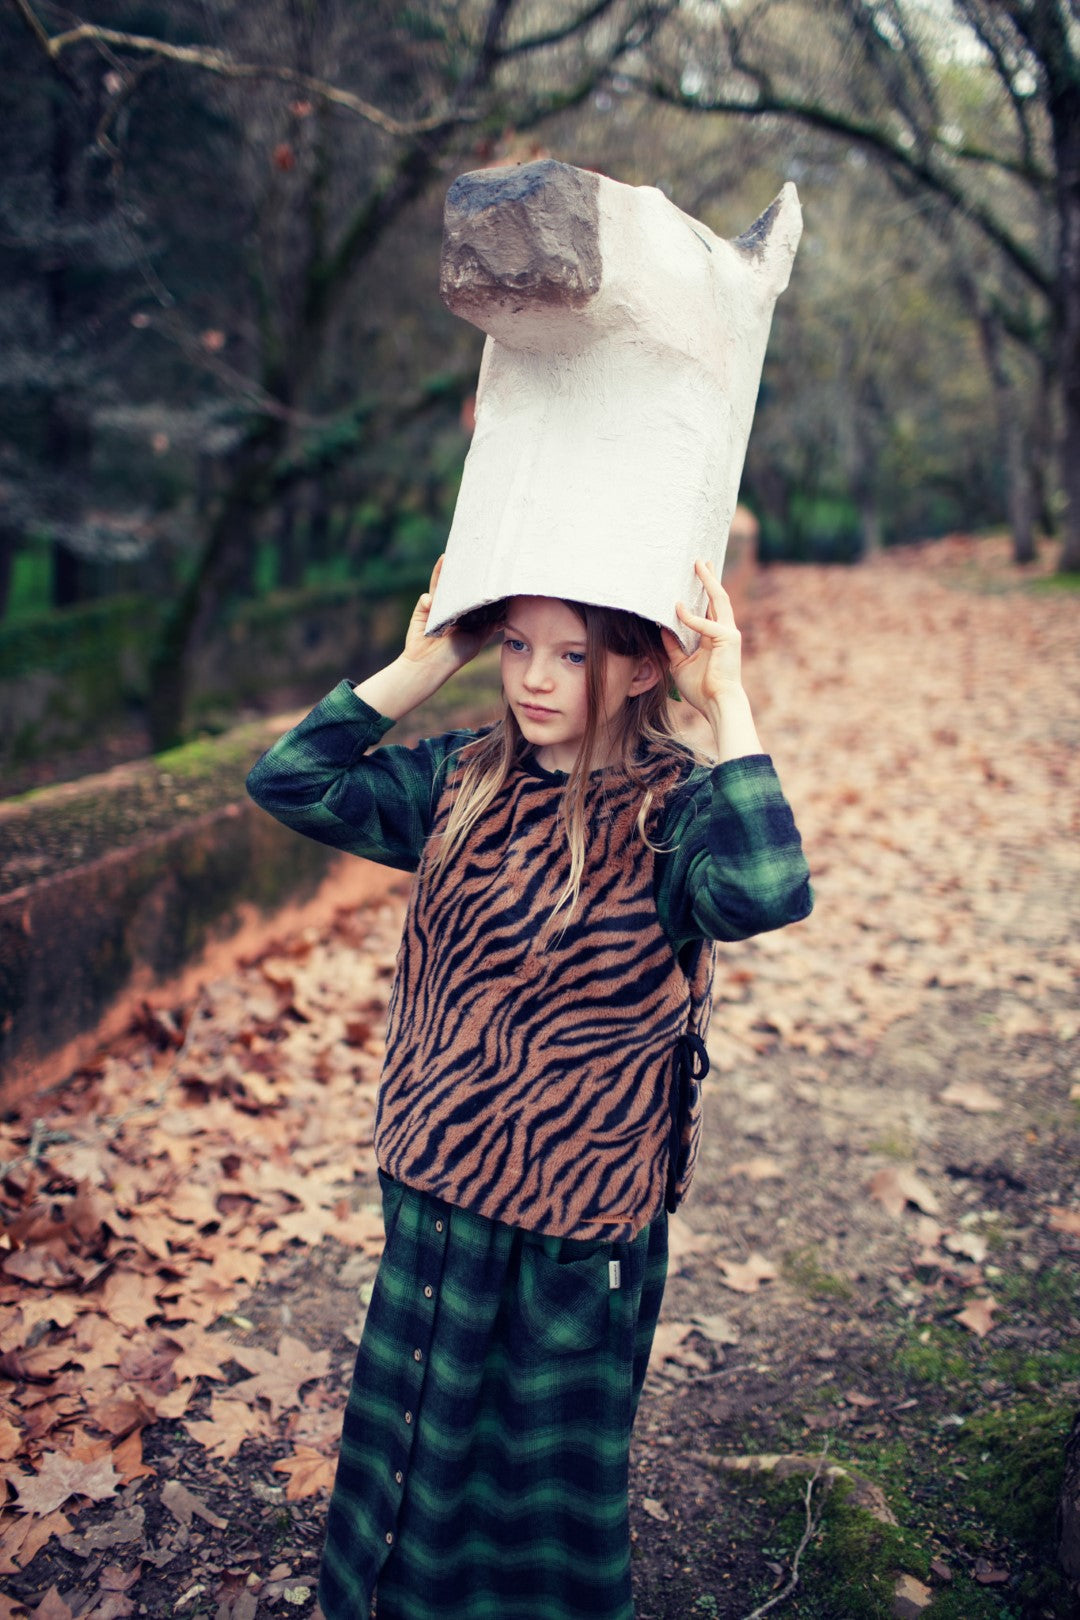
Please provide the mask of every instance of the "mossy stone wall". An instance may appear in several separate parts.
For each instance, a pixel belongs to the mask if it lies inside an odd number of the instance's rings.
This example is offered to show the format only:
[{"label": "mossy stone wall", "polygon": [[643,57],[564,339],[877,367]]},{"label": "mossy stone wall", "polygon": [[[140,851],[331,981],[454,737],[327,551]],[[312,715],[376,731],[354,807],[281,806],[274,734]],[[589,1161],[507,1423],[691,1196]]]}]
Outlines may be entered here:
[{"label": "mossy stone wall", "polygon": [[[139,713],[147,693],[149,660],[162,613],[162,603],[147,597],[126,597],[85,604],[0,629],[0,774],[107,734]],[[292,691],[313,697],[345,673],[359,679],[399,645],[416,593],[373,593],[348,582],[273,594],[239,606],[193,663],[190,699],[191,724],[227,725],[243,707],[272,693]]]}]

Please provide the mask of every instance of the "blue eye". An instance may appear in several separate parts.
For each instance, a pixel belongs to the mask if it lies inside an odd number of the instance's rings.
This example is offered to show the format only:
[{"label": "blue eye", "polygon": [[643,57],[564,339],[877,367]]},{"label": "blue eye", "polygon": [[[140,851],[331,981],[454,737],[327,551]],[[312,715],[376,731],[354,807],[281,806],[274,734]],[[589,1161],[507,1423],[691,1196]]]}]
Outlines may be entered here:
[{"label": "blue eye", "polygon": [[525,643],[521,639],[509,636],[505,636],[502,645],[511,651],[516,652],[524,650]]},{"label": "blue eye", "polygon": [[576,667],[580,667],[584,665],[586,660],[585,654],[577,651],[571,651],[566,654],[567,659]]}]

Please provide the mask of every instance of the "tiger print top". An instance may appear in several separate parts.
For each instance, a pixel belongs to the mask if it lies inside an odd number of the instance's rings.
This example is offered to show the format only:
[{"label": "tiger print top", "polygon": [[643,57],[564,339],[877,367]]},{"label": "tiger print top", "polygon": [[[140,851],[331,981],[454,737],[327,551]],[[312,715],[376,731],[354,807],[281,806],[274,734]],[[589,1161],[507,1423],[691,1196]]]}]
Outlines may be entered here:
[{"label": "tiger print top", "polygon": [[389,1176],[493,1219],[547,1234],[619,1241],[637,1234],[664,1206],[670,1155],[678,1152],[678,1192],[689,1184],[697,1148],[701,1111],[696,1086],[677,1141],[672,1140],[672,1090],[681,1042],[707,1024],[713,939],[738,939],[806,916],[812,902],[799,837],[769,760],[761,755],[704,769],[687,758],[655,766],[657,801],[646,845],[635,828],[640,792],[617,771],[595,772],[588,785],[586,862],[578,905],[562,932],[542,942],[538,936],[568,874],[569,851],[557,817],[565,777],[525,757],[447,867],[433,876],[431,858],[452,804],[456,755],[476,734],[458,731],[408,747],[367,748],[390,726],[343,683],[255,765],[247,784],[255,800],[287,824],[325,842],[416,873],[394,982],[376,1124],[376,1154]]}]

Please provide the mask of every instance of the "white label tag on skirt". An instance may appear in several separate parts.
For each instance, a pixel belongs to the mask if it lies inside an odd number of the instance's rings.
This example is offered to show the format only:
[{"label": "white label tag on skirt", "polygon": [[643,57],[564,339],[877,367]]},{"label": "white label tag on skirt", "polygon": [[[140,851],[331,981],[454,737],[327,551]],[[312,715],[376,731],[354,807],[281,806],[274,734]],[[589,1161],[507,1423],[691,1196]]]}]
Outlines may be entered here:
[{"label": "white label tag on skirt", "polygon": [[609,1290],[616,1290],[620,1288],[621,1284],[621,1263],[619,1260],[609,1261]]}]

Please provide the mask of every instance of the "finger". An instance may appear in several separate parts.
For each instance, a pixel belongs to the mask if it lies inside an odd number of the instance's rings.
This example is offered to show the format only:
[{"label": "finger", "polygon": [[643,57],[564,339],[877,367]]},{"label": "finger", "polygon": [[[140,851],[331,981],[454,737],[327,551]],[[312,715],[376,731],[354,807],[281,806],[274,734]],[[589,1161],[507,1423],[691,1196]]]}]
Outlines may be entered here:
[{"label": "finger", "polygon": [[672,666],[685,660],[687,653],[673,631],[666,627],[661,627],[661,637],[669,662]]},{"label": "finger", "polygon": [[726,639],[734,627],[719,623],[713,618],[691,613],[680,604],[677,609],[679,617],[686,626],[711,642],[720,642]]},{"label": "finger", "polygon": [[442,570],[445,554],[440,554],[434,565],[430,579],[429,588],[430,593],[434,593]]},{"label": "finger", "polygon": [[709,606],[709,618],[721,625],[731,628],[735,627],[734,611],[728,594],[709,565],[699,560],[695,566],[698,576],[706,590]]}]

